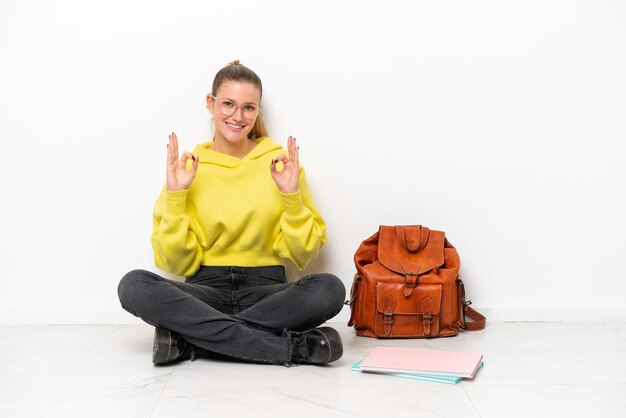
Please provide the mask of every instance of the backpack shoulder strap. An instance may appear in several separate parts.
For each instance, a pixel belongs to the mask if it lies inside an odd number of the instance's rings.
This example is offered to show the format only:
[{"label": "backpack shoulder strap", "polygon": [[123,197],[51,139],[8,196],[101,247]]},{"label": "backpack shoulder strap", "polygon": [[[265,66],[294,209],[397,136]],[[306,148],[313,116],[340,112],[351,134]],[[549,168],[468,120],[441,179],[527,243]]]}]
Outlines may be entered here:
[{"label": "backpack shoulder strap", "polygon": [[[457,280],[457,288],[463,314],[463,325],[461,328],[467,331],[475,331],[484,329],[486,324],[486,317],[474,309],[470,307],[472,301],[465,301],[465,290],[463,281],[459,278]],[[473,322],[467,322],[465,317],[469,317]]]},{"label": "backpack shoulder strap", "polygon": [[463,307],[463,311],[464,315],[470,318],[473,322],[464,321],[464,325],[463,329],[467,331],[475,331],[484,329],[486,324],[486,320],[485,316],[481,314],[477,311],[470,307],[467,302]]}]

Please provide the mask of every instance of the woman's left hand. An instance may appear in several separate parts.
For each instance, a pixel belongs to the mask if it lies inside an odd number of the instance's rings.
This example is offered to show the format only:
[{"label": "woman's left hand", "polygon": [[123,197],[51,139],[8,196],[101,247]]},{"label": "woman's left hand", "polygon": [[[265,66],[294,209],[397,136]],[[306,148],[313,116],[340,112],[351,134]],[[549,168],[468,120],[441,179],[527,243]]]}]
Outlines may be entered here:
[{"label": "woman's left hand", "polygon": [[[298,156],[299,152],[299,148],[296,144],[296,139],[290,136],[288,139],[288,148],[289,158],[283,154],[279,155],[276,159],[272,160],[270,167],[272,177],[281,193],[286,194],[291,194],[297,192],[299,189],[299,161]],[[278,162],[283,162],[283,169],[279,172],[276,166]]]}]

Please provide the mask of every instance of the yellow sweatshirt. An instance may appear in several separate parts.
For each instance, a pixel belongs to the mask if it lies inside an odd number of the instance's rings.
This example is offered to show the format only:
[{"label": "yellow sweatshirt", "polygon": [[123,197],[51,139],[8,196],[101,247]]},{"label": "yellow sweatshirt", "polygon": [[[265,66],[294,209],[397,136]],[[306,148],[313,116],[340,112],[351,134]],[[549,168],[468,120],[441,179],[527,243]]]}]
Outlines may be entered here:
[{"label": "yellow sweatshirt", "polygon": [[301,270],[318,255],[319,250],[326,240],[325,224],[314,205],[305,179],[304,170],[300,168],[299,191],[292,194],[281,194],[270,174],[270,162],[282,153],[288,154],[284,149],[269,138],[260,138],[255,148],[241,160],[237,158],[211,150],[212,141],[197,145],[193,153],[200,161],[196,175],[188,191],[169,192],[164,188],[154,207],[152,242],[156,265],[167,272],[184,276],[191,276],[202,266],[235,266],[248,267],[274,265],[282,265],[285,259],[289,259]]}]

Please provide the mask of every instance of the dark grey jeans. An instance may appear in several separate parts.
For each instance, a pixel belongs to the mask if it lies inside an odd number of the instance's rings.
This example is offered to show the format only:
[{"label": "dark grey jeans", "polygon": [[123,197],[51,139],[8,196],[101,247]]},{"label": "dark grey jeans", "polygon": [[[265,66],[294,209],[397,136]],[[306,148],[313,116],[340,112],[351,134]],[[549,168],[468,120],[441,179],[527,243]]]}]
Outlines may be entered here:
[{"label": "dark grey jeans", "polygon": [[295,282],[287,283],[283,266],[250,267],[212,267],[204,266],[184,283],[168,280],[146,270],[134,270],[124,276],[118,286],[118,295],[123,308],[153,326],[165,328],[178,334],[196,347],[231,357],[264,363],[281,364],[290,364],[292,355],[291,332],[299,332],[314,328],[335,316],[341,311],[345,297],[345,286],[336,276],[329,274],[318,274],[307,276]]}]

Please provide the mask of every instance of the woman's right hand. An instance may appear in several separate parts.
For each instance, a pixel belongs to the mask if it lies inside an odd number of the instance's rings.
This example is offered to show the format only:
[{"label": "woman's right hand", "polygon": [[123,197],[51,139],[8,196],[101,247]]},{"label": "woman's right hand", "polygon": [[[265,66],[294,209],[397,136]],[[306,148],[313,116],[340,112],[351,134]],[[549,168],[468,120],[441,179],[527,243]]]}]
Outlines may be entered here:
[{"label": "woman's right hand", "polygon": [[[176,134],[172,133],[169,137],[167,160],[167,167],[166,182],[168,191],[179,191],[188,189],[196,174],[198,166],[199,158],[188,152],[184,152],[180,160],[178,157],[178,143]],[[187,161],[191,158],[193,162],[189,171],[186,169]]]}]

